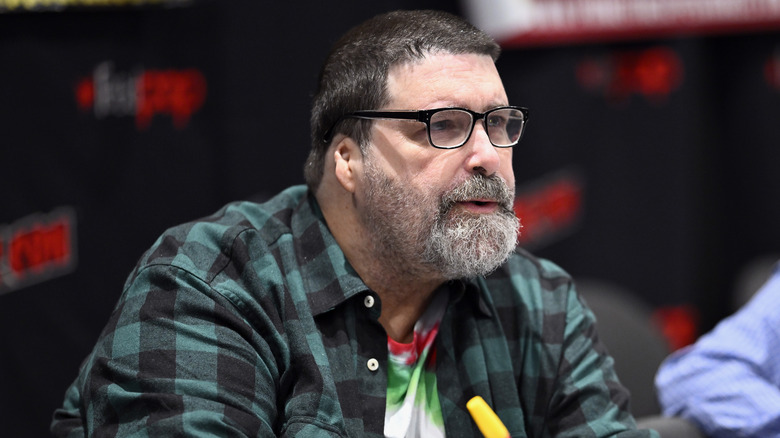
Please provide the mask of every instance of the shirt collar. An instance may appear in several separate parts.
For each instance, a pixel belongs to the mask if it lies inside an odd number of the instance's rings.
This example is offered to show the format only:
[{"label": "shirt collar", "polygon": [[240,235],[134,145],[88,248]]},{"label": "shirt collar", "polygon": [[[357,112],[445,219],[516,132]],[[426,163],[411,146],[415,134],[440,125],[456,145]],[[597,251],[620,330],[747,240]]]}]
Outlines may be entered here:
[{"label": "shirt collar", "polygon": [[[304,281],[308,283],[307,294],[309,305],[314,315],[325,313],[357,295],[367,292],[368,288],[351,265],[328,228],[319,205],[311,191],[307,191],[306,199],[299,206],[300,220],[292,225],[299,252],[305,259],[312,258],[309,262],[301,266]],[[457,303],[464,299],[473,303],[480,312],[486,316],[492,316],[490,300],[486,293],[487,289],[483,277],[449,281],[449,285],[452,295],[451,303]],[[313,245],[312,241],[319,242]]]},{"label": "shirt collar", "polygon": [[467,299],[471,304],[475,304],[477,309],[485,316],[489,317],[493,315],[492,306],[492,301],[487,293],[488,289],[485,283],[484,278],[480,277],[458,280],[462,284],[460,294],[456,300]]},{"label": "shirt collar", "polygon": [[343,302],[363,292],[368,291],[368,288],[351,265],[328,228],[316,199],[309,189],[305,199],[299,204],[297,216],[293,223],[293,237],[296,242],[298,255],[303,259],[300,267],[303,281],[307,283],[307,298],[313,314],[318,315],[334,308]]}]

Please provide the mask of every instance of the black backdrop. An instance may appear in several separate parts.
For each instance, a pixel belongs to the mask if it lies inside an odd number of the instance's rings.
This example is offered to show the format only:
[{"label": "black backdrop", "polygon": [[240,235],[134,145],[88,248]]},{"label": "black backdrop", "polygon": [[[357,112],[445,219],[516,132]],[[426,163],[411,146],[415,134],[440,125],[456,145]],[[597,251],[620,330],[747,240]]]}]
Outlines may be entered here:
[{"label": "black backdrop", "polygon": [[[302,164],[308,148],[308,110],[319,66],[332,42],[350,26],[379,12],[399,8],[438,8],[461,14],[458,3],[446,0],[314,2],[201,1],[178,7],[72,9],[56,12],[16,12],[0,14],[0,302],[0,422],[3,436],[44,436],[52,413],[105,322],[135,261],[165,227],[208,214],[233,199],[266,197],[291,184],[302,183]],[[514,154],[519,198],[527,215],[524,244],[540,255],[554,260],[577,277],[603,279],[625,287],[658,309],[692,308],[701,332],[731,311],[729,298],[740,269],[756,256],[780,253],[779,209],[780,181],[774,173],[780,142],[780,32],[699,36],[506,50],[498,64],[512,103],[532,108],[528,134]],[[137,101],[133,89],[143,79],[146,101]]]}]

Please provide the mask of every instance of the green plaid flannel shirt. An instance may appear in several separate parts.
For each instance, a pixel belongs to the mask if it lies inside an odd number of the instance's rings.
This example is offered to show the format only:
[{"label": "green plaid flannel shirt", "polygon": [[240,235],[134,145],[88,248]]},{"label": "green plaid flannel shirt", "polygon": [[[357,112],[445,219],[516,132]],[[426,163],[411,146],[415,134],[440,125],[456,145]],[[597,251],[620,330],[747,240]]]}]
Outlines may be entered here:
[{"label": "green plaid flannel shirt", "polygon": [[[55,412],[51,430],[58,436],[260,436],[363,437],[382,436],[387,385],[387,336],[378,321],[382,301],[359,279],[329,231],[314,199],[304,186],[295,186],[263,204],[244,202],[230,204],[211,217],[173,228],[162,235],[130,275],[114,312],[76,379],[66,393],[64,406]],[[480,394],[503,420],[513,437],[654,437],[656,432],[632,430],[635,424],[627,409],[628,396],[613,372],[611,359],[596,338],[593,316],[576,294],[569,276],[555,265],[520,251],[492,276],[443,284],[453,295],[436,339],[438,389],[448,437],[481,437],[465,406],[468,399]]]}]

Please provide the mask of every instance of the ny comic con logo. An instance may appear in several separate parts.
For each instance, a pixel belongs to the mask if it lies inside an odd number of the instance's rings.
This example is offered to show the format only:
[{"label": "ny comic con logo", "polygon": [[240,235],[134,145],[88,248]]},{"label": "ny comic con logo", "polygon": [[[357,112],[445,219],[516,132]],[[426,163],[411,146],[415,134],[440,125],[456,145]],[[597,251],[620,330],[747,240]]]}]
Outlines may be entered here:
[{"label": "ny comic con logo", "polygon": [[579,62],[576,68],[576,78],[582,88],[601,95],[608,101],[614,103],[623,103],[633,95],[638,95],[653,103],[665,103],[667,98],[682,85],[684,73],[683,63],[677,52],[670,48],[659,46],[641,50],[621,51],[600,56],[587,58]]},{"label": "ny comic con logo", "polygon": [[112,62],[103,62],[95,67],[91,76],[82,78],[76,83],[75,90],[76,101],[81,111],[92,112],[97,119],[104,119],[110,116],[131,116],[135,118],[136,127],[140,130],[147,129],[155,115],[170,115],[175,128],[182,129],[186,127],[192,115],[201,108],[205,100],[207,87],[205,78],[201,72],[196,69],[185,69],[147,70],[139,68],[131,72],[115,71]]},{"label": "ny comic con logo", "polygon": [[7,226],[0,226],[0,294],[21,288],[72,272],[76,265],[75,224],[75,214],[72,208],[64,207],[47,214],[35,214],[20,219]]}]

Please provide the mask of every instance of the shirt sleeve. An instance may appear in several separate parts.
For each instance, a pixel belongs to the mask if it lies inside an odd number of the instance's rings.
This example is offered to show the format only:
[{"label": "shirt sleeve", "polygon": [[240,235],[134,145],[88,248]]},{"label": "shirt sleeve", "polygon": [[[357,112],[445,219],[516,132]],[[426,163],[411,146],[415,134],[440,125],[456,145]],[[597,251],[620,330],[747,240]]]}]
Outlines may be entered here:
[{"label": "shirt sleeve", "polygon": [[571,284],[569,290],[564,341],[562,345],[562,354],[558,376],[560,382],[551,401],[549,422],[552,434],[557,437],[651,437],[658,438],[657,432],[650,430],[637,430],[635,421],[629,410],[629,393],[620,383],[613,369],[613,361],[596,335],[594,315],[582,302]]},{"label": "shirt sleeve", "polygon": [[276,390],[279,372],[274,360],[280,334],[274,330],[275,321],[253,321],[254,327],[267,328],[266,337],[258,336],[254,328],[244,319],[231,302],[185,270],[169,266],[153,266],[143,270],[125,292],[74,387],[78,388],[78,397],[69,391],[69,400],[80,398],[78,402],[83,424],[52,428],[64,436],[82,427],[86,436],[273,436],[273,420],[276,416]]},{"label": "shirt sleeve", "polygon": [[710,437],[757,437],[780,436],[780,345],[780,271],[776,270],[773,276],[740,311],[718,324],[713,331],[703,336],[693,345],[672,354],[662,365],[656,378],[660,401],[666,415],[682,416],[695,422]]}]

